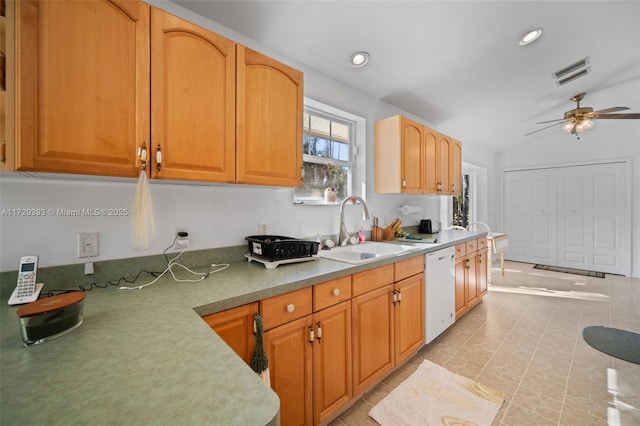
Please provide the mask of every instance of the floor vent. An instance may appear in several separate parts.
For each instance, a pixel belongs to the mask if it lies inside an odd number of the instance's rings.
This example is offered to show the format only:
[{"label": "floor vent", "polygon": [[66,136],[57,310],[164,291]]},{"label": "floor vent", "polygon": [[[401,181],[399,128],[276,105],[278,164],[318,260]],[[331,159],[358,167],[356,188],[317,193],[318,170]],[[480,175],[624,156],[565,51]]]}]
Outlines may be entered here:
[{"label": "floor vent", "polygon": [[580,275],[599,278],[605,278],[604,272],[583,270],[570,268],[536,264],[533,269],[539,269],[549,271],[559,272]]},{"label": "floor vent", "polygon": [[589,62],[589,56],[582,59],[559,70],[552,73],[552,76],[557,86],[561,86],[586,75],[590,72]]}]

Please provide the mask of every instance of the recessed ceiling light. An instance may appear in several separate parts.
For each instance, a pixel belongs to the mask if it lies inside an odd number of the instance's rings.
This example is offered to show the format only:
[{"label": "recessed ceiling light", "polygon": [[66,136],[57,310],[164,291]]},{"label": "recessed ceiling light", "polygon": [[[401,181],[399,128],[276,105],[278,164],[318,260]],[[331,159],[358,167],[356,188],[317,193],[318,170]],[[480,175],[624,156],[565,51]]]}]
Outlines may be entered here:
[{"label": "recessed ceiling light", "polygon": [[370,57],[369,53],[364,51],[360,51],[353,54],[350,59],[352,66],[357,67],[362,67],[367,64],[368,61]]},{"label": "recessed ceiling light", "polygon": [[520,45],[527,45],[533,42],[539,38],[542,33],[542,29],[536,29],[529,32],[523,36],[519,42]]}]

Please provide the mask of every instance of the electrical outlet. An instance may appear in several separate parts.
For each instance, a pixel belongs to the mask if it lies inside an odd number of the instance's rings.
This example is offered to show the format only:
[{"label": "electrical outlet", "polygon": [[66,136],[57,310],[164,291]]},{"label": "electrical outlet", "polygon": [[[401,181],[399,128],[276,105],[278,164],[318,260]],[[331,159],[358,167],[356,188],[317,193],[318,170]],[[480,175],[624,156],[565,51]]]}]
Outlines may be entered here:
[{"label": "electrical outlet", "polygon": [[260,223],[259,226],[259,235],[268,235],[269,231],[269,225],[266,223]]},{"label": "electrical outlet", "polygon": [[99,253],[98,244],[98,232],[90,232],[86,233],[78,233],[78,258],[91,257],[97,257]]},{"label": "electrical outlet", "polygon": [[176,236],[174,245],[174,249],[181,250],[187,249],[189,246],[189,241],[190,235],[186,227],[176,227],[175,234]]}]

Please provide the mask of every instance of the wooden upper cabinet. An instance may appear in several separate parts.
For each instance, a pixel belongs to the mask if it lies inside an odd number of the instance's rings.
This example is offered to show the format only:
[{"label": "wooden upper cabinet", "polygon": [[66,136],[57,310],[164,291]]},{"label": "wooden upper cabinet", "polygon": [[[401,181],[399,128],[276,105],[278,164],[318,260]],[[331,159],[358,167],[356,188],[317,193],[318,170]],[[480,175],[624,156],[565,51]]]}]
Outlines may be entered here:
[{"label": "wooden upper cabinet", "polygon": [[424,193],[423,156],[423,125],[404,117],[398,115],[377,121],[375,127],[375,191],[379,193]]},{"label": "wooden upper cabinet", "polygon": [[16,169],[136,177],[139,172],[136,162],[136,147],[144,141],[149,141],[149,6],[141,2],[111,0],[81,1],[66,0],[46,1],[25,0],[16,2],[16,24],[18,45],[16,60],[19,71],[16,77],[17,115],[16,138]]},{"label": "wooden upper cabinet", "polygon": [[460,142],[452,139],[451,141],[449,153],[449,183],[450,185],[449,190],[452,195],[462,195],[462,176],[461,163],[462,153],[461,155],[462,148]]},{"label": "wooden upper cabinet", "polygon": [[266,56],[241,45],[237,45],[236,134],[236,181],[240,183],[295,187],[302,185],[302,128],[303,106],[303,73]]},{"label": "wooden upper cabinet", "polygon": [[[153,178],[228,182],[235,181],[235,42],[158,9],[151,7],[151,160],[151,174]],[[160,170],[155,162],[158,145],[162,153],[162,164]]]},{"label": "wooden upper cabinet", "polygon": [[450,187],[449,178],[450,152],[451,138],[445,135],[440,133],[438,135],[437,156],[438,160],[437,165],[437,174],[439,179],[438,186],[438,193],[443,194],[449,194],[449,185]]},{"label": "wooden upper cabinet", "polygon": [[404,193],[420,193],[424,192],[423,164],[422,160],[423,154],[423,125],[403,117],[401,121],[401,130],[402,134],[401,139],[401,191]]},{"label": "wooden upper cabinet", "polygon": [[425,126],[424,129],[424,173],[425,178],[424,183],[425,192],[432,194],[438,193],[438,185],[440,181],[438,173],[439,169],[438,164],[438,139],[439,133]]},{"label": "wooden upper cabinet", "polygon": [[459,195],[461,191],[461,144],[447,136],[405,117],[398,115],[375,121],[375,192],[380,193],[422,193],[426,194]]}]

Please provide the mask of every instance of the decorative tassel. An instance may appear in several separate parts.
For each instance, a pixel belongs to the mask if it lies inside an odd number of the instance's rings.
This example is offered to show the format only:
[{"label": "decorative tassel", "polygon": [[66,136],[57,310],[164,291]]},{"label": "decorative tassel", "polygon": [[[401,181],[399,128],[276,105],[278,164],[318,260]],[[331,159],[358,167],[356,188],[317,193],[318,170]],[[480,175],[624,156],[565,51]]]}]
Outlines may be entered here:
[{"label": "decorative tassel", "polygon": [[251,366],[254,371],[259,374],[262,373],[268,369],[268,361],[266,353],[264,348],[263,337],[263,319],[260,315],[256,313],[254,317],[256,328],[256,342],[253,353],[251,361]]},{"label": "decorative tassel", "polygon": [[151,197],[150,186],[147,177],[146,172],[142,169],[136,189],[133,211],[133,244],[135,248],[142,249],[146,249],[150,247],[154,239],[155,231],[153,211]]}]

